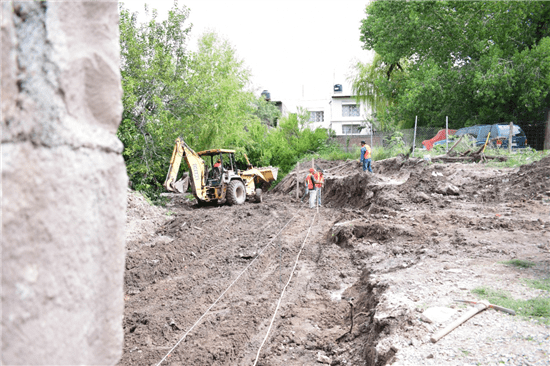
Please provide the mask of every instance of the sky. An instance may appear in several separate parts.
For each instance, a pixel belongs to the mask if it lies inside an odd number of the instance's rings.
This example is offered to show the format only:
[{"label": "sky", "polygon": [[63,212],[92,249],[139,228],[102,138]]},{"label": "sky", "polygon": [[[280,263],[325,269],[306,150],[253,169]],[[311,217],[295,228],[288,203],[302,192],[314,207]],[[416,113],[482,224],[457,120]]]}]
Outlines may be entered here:
[{"label": "sky", "polygon": [[[178,6],[186,5],[190,10],[189,22],[192,26],[189,49],[196,49],[197,40],[204,31],[213,31],[231,43],[240,58],[251,71],[253,88],[257,96],[264,90],[269,90],[271,99],[281,101],[291,109],[307,100],[326,99],[332,94],[333,84],[343,84],[346,94],[346,78],[351,72],[350,66],[357,60],[364,62],[372,60],[372,51],[362,50],[359,29],[361,20],[365,17],[364,10],[369,0],[178,0]],[[145,1],[141,0],[126,0],[123,6],[144,15],[144,4],[157,9],[159,20],[164,19],[173,4],[172,0]]]}]

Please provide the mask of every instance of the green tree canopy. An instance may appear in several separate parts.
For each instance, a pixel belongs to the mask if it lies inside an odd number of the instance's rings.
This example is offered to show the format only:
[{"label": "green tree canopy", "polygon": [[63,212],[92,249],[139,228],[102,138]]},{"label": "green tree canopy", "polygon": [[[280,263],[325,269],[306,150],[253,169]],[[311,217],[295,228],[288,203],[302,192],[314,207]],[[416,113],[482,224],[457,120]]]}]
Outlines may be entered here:
[{"label": "green tree canopy", "polygon": [[147,23],[138,23],[136,14],[130,13],[121,3],[119,24],[120,32],[121,62],[121,72],[123,92],[123,111],[121,124],[117,133],[124,146],[123,155],[126,161],[128,174],[132,183],[137,187],[145,188],[163,179],[158,174],[163,167],[166,155],[170,154],[170,146],[174,141],[170,133],[179,128],[178,120],[171,111],[176,108],[181,110],[185,104],[185,92],[181,87],[182,81],[187,77],[189,60],[186,48],[190,28],[184,24],[188,17],[190,11],[185,7],[178,8],[177,4],[170,10],[167,19],[161,22],[157,21],[157,13],[154,9]]},{"label": "green tree canopy", "polygon": [[392,100],[387,117],[394,123],[401,121],[413,122],[417,114],[421,123],[437,126],[443,125],[446,115],[457,125],[538,119],[549,104],[550,74],[550,2],[529,2],[501,1],[497,2],[457,1],[375,1],[366,7],[366,17],[362,22],[360,38],[366,49],[375,50],[381,57],[379,68],[385,70],[372,79],[372,84],[379,96]]}]

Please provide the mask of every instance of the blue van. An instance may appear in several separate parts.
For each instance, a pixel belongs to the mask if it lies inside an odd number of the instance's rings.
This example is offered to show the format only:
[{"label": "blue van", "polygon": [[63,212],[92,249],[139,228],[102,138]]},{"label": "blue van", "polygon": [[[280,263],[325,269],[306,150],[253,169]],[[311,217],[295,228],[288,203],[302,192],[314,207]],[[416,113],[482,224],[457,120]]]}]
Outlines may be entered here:
[{"label": "blue van", "polygon": [[[500,124],[486,125],[480,125],[462,128],[456,131],[455,137],[467,134],[474,136],[476,139],[476,146],[480,146],[484,144],[490,131],[490,139],[489,144],[496,147],[508,148],[508,144],[510,129],[510,125],[506,123],[498,123]],[[519,125],[513,124],[512,148],[527,148],[527,141],[525,133]]]}]

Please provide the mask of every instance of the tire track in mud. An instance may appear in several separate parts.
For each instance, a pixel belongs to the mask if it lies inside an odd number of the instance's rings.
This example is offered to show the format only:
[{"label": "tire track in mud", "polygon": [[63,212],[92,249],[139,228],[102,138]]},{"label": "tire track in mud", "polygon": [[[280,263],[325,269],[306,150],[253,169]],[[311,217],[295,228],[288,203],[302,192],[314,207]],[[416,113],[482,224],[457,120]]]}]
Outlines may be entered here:
[{"label": "tire track in mud", "polygon": [[[211,336],[215,333],[222,337],[229,338],[231,349],[223,354],[223,350],[218,350],[214,353],[205,349],[207,355],[211,353],[214,361],[218,359],[222,362],[226,362],[226,354],[231,360],[238,355],[239,345],[244,340],[248,339],[248,333],[252,325],[250,321],[244,321],[249,324],[244,328],[232,322],[231,315],[244,319],[252,319],[253,324],[257,323],[255,315],[259,311],[256,301],[272,297],[272,290],[276,285],[276,274],[279,263],[277,257],[274,253],[277,249],[277,242],[282,245],[281,238],[273,243],[267,245],[264,251],[251,266],[227,293],[225,297],[215,307],[210,315],[216,315],[216,321],[210,320],[203,328],[209,330],[201,334],[201,330],[197,329],[199,343],[203,345],[210,341]],[[178,351],[184,356],[179,358],[187,357],[191,353],[182,345]],[[197,362],[209,362],[201,355],[197,355]],[[289,223],[289,230],[293,229],[292,222],[297,218],[293,217]],[[286,226],[281,233],[280,237],[285,236]],[[287,260],[285,252],[283,256],[283,261]],[[265,307],[261,306],[261,310],[265,311]],[[285,245],[284,252],[288,249]],[[213,325],[216,329],[210,329]],[[239,327],[241,331],[234,329]],[[227,339],[223,342],[227,344]],[[201,328],[200,324],[197,328]],[[192,348],[196,349],[196,345]]]},{"label": "tire track in mud", "polygon": [[[228,292],[226,296],[214,310],[217,314],[199,327],[194,342],[180,345],[176,353],[178,358],[187,364],[249,364],[249,356],[255,354],[265,333],[274,310],[282,288],[281,279],[284,284],[290,274],[294,257],[307,232],[309,217],[297,217],[280,235],[278,239],[273,243],[235,286]],[[194,354],[194,359],[189,359],[190,354]],[[279,263],[283,265],[281,269]]]},{"label": "tire track in mud", "polygon": [[[201,243],[202,251],[180,271],[161,279],[151,288],[145,289],[150,293],[144,299],[155,298],[152,304],[141,304],[131,318],[147,326],[149,330],[141,343],[134,340],[130,343],[146,345],[138,350],[126,347],[120,364],[156,364],[214,301],[226,287],[251,260],[251,254],[246,252],[258,248],[253,242],[263,243],[272,238],[290,217],[297,212],[298,207],[278,204],[272,216],[273,222],[263,224],[262,229],[241,235],[249,224],[233,224],[234,216],[229,215],[218,221],[216,228],[218,232],[228,231],[239,236],[239,241],[247,244],[236,249],[234,240],[223,240]],[[280,277],[288,279],[297,251],[305,236],[311,220],[309,215],[303,216],[299,215],[266,250],[225,296],[175,350],[163,364],[182,363],[193,365],[241,364],[239,360],[246,354],[256,353],[259,343],[254,340],[263,336],[262,331],[271,317],[281,290]],[[158,304],[165,318],[158,316],[153,320],[146,314],[159,313]],[[279,261],[284,265],[279,268]],[[285,210],[280,212],[283,205]],[[224,253],[225,257],[218,254]]]}]

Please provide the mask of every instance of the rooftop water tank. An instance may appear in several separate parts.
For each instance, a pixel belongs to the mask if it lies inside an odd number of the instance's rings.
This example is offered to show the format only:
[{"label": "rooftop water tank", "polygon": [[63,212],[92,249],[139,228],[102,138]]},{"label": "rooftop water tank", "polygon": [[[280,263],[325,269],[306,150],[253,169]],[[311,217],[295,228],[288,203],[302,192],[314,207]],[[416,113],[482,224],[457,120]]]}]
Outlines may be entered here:
[{"label": "rooftop water tank", "polygon": [[271,100],[269,91],[267,90],[263,90],[261,94],[264,98],[266,101],[270,101]]}]

